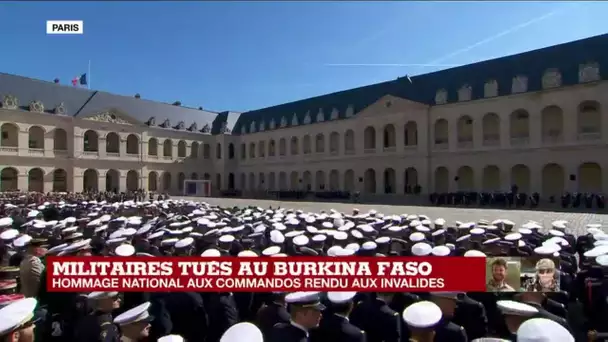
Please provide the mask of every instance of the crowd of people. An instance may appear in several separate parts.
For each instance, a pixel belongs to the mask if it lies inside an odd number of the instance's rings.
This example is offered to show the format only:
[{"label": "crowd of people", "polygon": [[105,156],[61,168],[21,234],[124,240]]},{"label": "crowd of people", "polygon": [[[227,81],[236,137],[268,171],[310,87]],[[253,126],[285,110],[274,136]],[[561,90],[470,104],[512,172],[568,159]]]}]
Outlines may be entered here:
[{"label": "crowd of people", "polygon": [[[556,221],[547,226],[537,222],[518,225],[503,217],[493,221],[451,222],[418,214],[389,215],[374,211],[339,212],[333,209],[319,212],[305,212],[296,208],[221,207],[199,202],[133,194],[13,194],[0,195],[0,307],[0,341],[72,341],[305,342],[497,341],[592,341],[608,339],[608,237],[600,223],[588,225],[586,234],[577,237],[568,232],[568,222]],[[126,292],[58,293],[46,291],[45,257],[50,255],[73,256],[233,256],[346,256],[449,256],[482,257],[537,256],[545,261],[537,264],[537,273],[559,273],[560,288],[529,282],[529,292],[509,291],[500,271],[492,272],[491,291],[480,293],[408,293],[299,292],[289,293],[148,293]]]},{"label": "crowd of people", "polygon": [[[429,195],[429,202],[437,206],[474,206],[500,208],[537,208],[543,203],[550,205],[558,202],[555,196],[544,199],[537,192],[530,194],[515,191],[505,192],[469,192],[459,191],[461,192],[439,193],[433,193]],[[579,208],[604,210],[605,206],[605,198],[602,194],[588,193],[573,193],[565,192],[559,200],[559,204],[563,209],[579,209]]]}]

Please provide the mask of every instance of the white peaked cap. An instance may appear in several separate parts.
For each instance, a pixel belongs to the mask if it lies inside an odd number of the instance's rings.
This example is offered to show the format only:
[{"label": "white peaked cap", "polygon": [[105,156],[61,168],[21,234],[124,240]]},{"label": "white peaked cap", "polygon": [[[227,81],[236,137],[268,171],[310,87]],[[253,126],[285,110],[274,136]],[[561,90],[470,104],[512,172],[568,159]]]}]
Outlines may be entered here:
[{"label": "white peaked cap", "polygon": [[379,244],[385,244],[390,242],[390,237],[384,236],[385,237],[380,237],[375,240],[376,243]]},{"label": "white peaked cap", "polygon": [[180,240],[175,243],[174,247],[177,248],[184,248],[189,246],[193,244],[194,240],[192,237],[187,237],[185,238]]},{"label": "white peaked cap", "polygon": [[480,251],[476,250],[470,250],[464,253],[464,257],[486,257],[486,254]]},{"label": "white peaked cap", "polygon": [[134,247],[132,245],[128,244],[123,244],[115,248],[117,249],[115,249],[114,253],[118,256],[125,257],[133,256],[136,252]]},{"label": "white peaked cap", "polygon": [[470,234],[475,235],[481,235],[485,233],[485,229],[481,228],[472,228],[469,232]]},{"label": "white peaked cap", "polygon": [[445,225],[446,221],[446,220],[442,218],[439,218],[434,221],[435,226],[436,225]]},{"label": "white peaked cap", "polygon": [[551,255],[561,250],[560,246],[554,243],[548,243],[546,244],[542,244],[541,246],[537,247],[534,249],[534,253],[541,255]]},{"label": "white peaked cap", "polygon": [[24,298],[11,303],[0,309],[0,336],[4,335],[16,329],[26,322],[33,318],[34,311],[38,303],[36,299],[32,298]]},{"label": "white peaked cap", "polygon": [[0,234],[0,239],[5,240],[11,240],[15,238],[19,235],[19,231],[15,229],[9,229],[1,233]]},{"label": "white peaked cap", "polygon": [[327,299],[331,302],[337,304],[342,304],[350,301],[354,298],[357,293],[358,292],[328,292],[327,295]]},{"label": "white peaked cap", "polygon": [[[597,264],[603,267],[608,267],[608,255],[603,255],[596,257],[595,261],[596,261]],[[608,301],[608,296],[607,299]]]},{"label": "white peaked cap", "polygon": [[10,217],[4,217],[0,219],[0,226],[2,227],[11,226],[13,222],[13,219]]},{"label": "white peaked cap", "polygon": [[164,336],[158,339],[157,342],[183,342],[185,341],[184,338],[178,335],[166,335],[168,336]]},{"label": "white peaked cap", "polygon": [[335,250],[335,255],[336,257],[340,257],[351,256],[355,254],[355,250],[351,249],[342,248]]},{"label": "white peaked cap", "polygon": [[419,242],[424,240],[425,239],[425,235],[423,233],[419,232],[415,232],[411,234],[409,238],[411,242]]},{"label": "white peaked cap", "polygon": [[413,255],[418,256],[426,256],[432,253],[432,251],[433,247],[427,243],[423,242],[420,242],[413,245],[411,250]]},{"label": "white peaked cap", "polygon": [[427,328],[435,325],[441,320],[442,316],[442,312],[440,308],[435,303],[428,301],[421,301],[413,304],[409,306],[404,310],[402,315],[403,319],[408,326],[415,328]]},{"label": "white peaked cap", "polygon": [[508,233],[504,238],[505,240],[510,241],[520,240],[522,238],[522,234],[520,233]]},{"label": "white peaked cap", "polygon": [[61,252],[61,251],[69,246],[69,244],[67,243],[63,243],[63,244],[55,246],[47,250],[47,254],[52,254]]},{"label": "white peaked cap", "polygon": [[441,246],[437,246],[433,247],[431,253],[435,256],[446,256],[450,254],[451,253],[451,249],[448,247],[444,245],[439,245]]},{"label": "white peaked cap", "polygon": [[608,254],[608,245],[599,245],[597,246],[596,246],[592,249],[585,252],[584,253],[583,255],[586,257],[597,257],[599,256]]},{"label": "white peaked cap", "polygon": [[219,250],[212,248],[204,251],[201,255],[203,257],[219,257],[221,256],[221,252]]},{"label": "white peaked cap", "polygon": [[337,254],[340,249],[341,251],[342,247],[340,246],[333,246],[329,248],[326,253],[327,253],[328,256],[333,257],[338,256]]},{"label": "white peaked cap", "polygon": [[317,234],[319,235],[314,235],[311,240],[315,242],[322,242],[326,240],[327,238],[327,236],[322,234]]},{"label": "white peaked cap", "polygon": [[232,243],[235,239],[236,238],[232,235],[224,235],[219,238],[220,243],[221,242],[226,243]]},{"label": "white peaked cap", "polygon": [[371,241],[367,241],[362,244],[361,247],[364,250],[373,250],[377,248],[377,244],[375,242]]},{"label": "white peaked cap", "polygon": [[509,300],[497,300],[497,306],[504,314],[509,315],[526,317],[530,317],[538,313],[538,309],[533,306],[523,303],[515,301]]},{"label": "white peaked cap", "polygon": [[568,330],[558,323],[546,318],[532,318],[521,324],[517,331],[517,342],[574,342],[575,340]]},{"label": "white peaked cap", "polygon": [[309,238],[305,235],[299,235],[295,237],[294,237],[292,241],[296,246],[306,246],[309,242]]},{"label": "white peaked cap", "polygon": [[16,247],[23,247],[29,243],[32,239],[33,238],[29,235],[23,235],[17,238],[13,241],[13,245]]},{"label": "white peaked cap", "polygon": [[114,318],[113,323],[121,326],[149,319],[150,317],[148,310],[150,306],[150,302],[146,302],[139,305],[131,309],[130,309]]},{"label": "white peaked cap", "polygon": [[279,246],[272,246],[268,247],[262,251],[262,255],[266,256],[270,256],[278,254],[281,250],[281,247]]},{"label": "white peaked cap", "polygon": [[351,243],[346,246],[345,245],[345,249],[352,250],[355,252],[356,252],[360,249],[360,245],[357,243]]},{"label": "white peaked cap", "polygon": [[87,295],[87,298],[90,299],[95,300],[114,297],[118,295],[118,292],[101,292],[97,291],[99,292],[92,292]]},{"label": "white peaked cap", "polygon": [[237,256],[240,257],[256,257],[258,256],[256,252],[249,250],[244,250],[240,252],[239,252]]},{"label": "white peaked cap", "polygon": [[263,336],[261,331],[258,327],[251,323],[245,322],[241,322],[243,323],[238,323],[232,326],[227,330],[224,333],[220,339],[220,342],[264,342]]}]

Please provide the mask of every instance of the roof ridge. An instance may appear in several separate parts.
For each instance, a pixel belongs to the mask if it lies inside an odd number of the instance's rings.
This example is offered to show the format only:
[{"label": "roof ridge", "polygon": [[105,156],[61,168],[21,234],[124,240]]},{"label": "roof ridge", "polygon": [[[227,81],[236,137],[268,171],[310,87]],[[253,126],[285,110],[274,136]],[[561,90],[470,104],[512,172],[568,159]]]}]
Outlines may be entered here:
[{"label": "roof ridge", "polygon": [[542,47],[524,51],[508,55],[479,61],[465,64],[453,67],[442,69],[427,73],[421,74],[415,76],[411,76],[411,80],[423,78],[426,76],[433,75],[438,73],[442,73],[476,65],[480,65],[494,63],[498,61],[505,60],[521,56],[533,54],[548,50],[551,50],[584,42],[588,42],[592,40],[608,36],[608,33],[579,39],[571,41],[567,41],[562,43]]},{"label": "roof ridge", "polygon": [[[71,86],[67,84],[57,83],[54,82],[27,76],[13,74],[4,72],[0,72],[0,75],[2,75],[19,78],[29,81],[44,83],[48,85],[61,87],[67,89],[89,92],[96,92],[109,95],[130,98],[134,98],[134,96],[125,95],[111,92],[103,90],[98,90]],[[141,97],[136,100],[152,102],[157,104],[161,104],[176,107],[172,104],[167,102],[150,99],[142,98]],[[208,110],[203,107],[203,111],[213,114],[218,114],[224,111]],[[179,107],[187,109],[195,110],[199,110],[198,108],[189,106],[180,105]]]}]

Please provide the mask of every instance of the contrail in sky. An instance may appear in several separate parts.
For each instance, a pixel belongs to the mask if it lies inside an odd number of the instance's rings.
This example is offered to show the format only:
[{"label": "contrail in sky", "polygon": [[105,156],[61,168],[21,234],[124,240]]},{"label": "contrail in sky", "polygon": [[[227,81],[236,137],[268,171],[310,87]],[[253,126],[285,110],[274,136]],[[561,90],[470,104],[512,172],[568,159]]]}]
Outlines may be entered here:
[{"label": "contrail in sky", "polygon": [[324,66],[330,66],[343,67],[347,66],[374,67],[414,67],[425,68],[458,67],[467,63],[457,64],[443,64],[442,62],[456,56],[467,52],[482,45],[489,43],[505,36],[516,32],[527,27],[545,20],[555,15],[581,5],[577,2],[574,6],[570,6],[554,10],[535,18],[516,25],[499,33],[486,38],[466,47],[459,49],[441,57],[424,64],[413,64],[407,63],[401,64],[379,63],[332,63],[324,64]]},{"label": "contrail in sky", "polygon": [[[431,61],[427,64],[433,64],[440,63],[453,57],[469,51],[480,46],[491,42],[502,37],[516,32],[520,30],[529,26],[545,20],[557,14],[566,10],[566,8],[560,8],[562,9],[557,9],[530,20],[512,27],[499,33],[479,41],[473,44],[466,47],[452,52],[446,55]],[[576,7],[580,4],[575,4]]]}]

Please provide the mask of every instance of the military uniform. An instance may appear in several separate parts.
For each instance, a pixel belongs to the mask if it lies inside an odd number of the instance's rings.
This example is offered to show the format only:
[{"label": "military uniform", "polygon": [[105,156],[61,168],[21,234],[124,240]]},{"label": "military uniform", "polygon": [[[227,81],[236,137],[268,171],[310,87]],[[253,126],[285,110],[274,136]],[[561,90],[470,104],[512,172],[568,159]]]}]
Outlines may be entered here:
[{"label": "military uniform", "polygon": [[366,336],[365,332],[349,322],[348,318],[336,314],[332,314],[323,317],[319,328],[312,331],[311,332],[310,342],[323,342],[327,341],[344,342],[366,342]]},{"label": "military uniform", "polygon": [[467,342],[468,338],[466,332],[464,328],[446,319],[442,319],[436,327],[435,330],[435,342]]},{"label": "military uniform", "polygon": [[96,312],[91,315],[87,316],[80,321],[76,330],[74,338],[74,341],[79,342],[95,341],[102,342],[115,342],[120,341],[120,333],[118,327],[112,323],[113,318],[110,313]]},{"label": "military uniform", "polygon": [[346,317],[351,309],[356,292],[330,292],[327,294],[328,308],[334,313],[324,313],[318,328],[311,330],[310,342],[322,342],[326,341],[345,342],[366,342],[366,335],[361,329],[350,323],[348,318]]},{"label": "military uniform", "polygon": [[290,323],[280,323],[274,326],[271,333],[270,338],[268,342],[309,342],[309,336],[308,332],[304,329],[296,326]]},{"label": "military uniform", "polygon": [[496,282],[492,279],[490,279],[486,285],[486,288],[488,292],[514,292],[515,290],[514,288],[509,285],[505,282],[500,283]]},{"label": "military uniform", "polygon": [[[292,320],[288,323],[280,323],[276,325],[273,328],[270,334],[270,342],[306,342],[310,341],[310,330],[318,327],[306,327],[299,323],[294,321],[297,319],[297,313],[296,316],[292,315]],[[285,298],[286,303],[290,305],[290,310],[304,310],[321,311],[325,310],[325,306],[321,303],[321,299],[318,293],[300,292],[287,294]],[[309,315],[314,313],[309,311]],[[318,313],[320,318],[320,313]],[[310,324],[311,322],[306,323]]]},{"label": "military uniform", "polygon": [[281,323],[289,323],[290,319],[290,316],[285,306],[281,303],[271,302],[264,306],[258,311],[257,318],[257,323],[265,338],[268,339],[273,328],[276,324]]},{"label": "military uniform", "polygon": [[399,313],[390,308],[388,304],[380,298],[376,298],[367,302],[358,302],[350,316],[350,322],[359,328],[365,331],[367,342],[400,342],[402,334],[401,321]]}]

